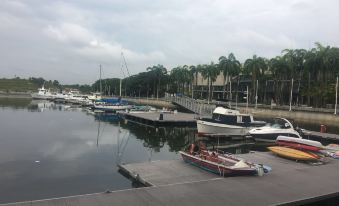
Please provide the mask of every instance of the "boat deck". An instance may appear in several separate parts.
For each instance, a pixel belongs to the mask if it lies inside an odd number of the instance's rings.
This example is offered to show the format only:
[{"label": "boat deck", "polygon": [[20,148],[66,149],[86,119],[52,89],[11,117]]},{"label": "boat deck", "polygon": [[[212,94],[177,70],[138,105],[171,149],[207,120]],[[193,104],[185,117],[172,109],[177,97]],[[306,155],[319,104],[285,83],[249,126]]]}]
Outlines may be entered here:
[{"label": "boat deck", "polygon": [[154,186],[113,192],[111,193],[101,193],[37,201],[32,201],[20,203],[6,204],[0,206],[16,205],[21,206],[29,205],[34,206],[53,205],[58,206],[89,205],[93,206],[98,205],[102,206],[111,205],[137,205],[141,206],[166,205],[208,205],[212,204],[236,206],[237,205],[297,205],[306,204],[325,199],[339,196],[339,185],[336,180],[339,178],[339,161],[331,158],[328,163],[324,165],[312,165],[289,160],[278,157],[269,152],[258,152],[241,155],[239,156],[258,163],[264,163],[272,167],[273,171],[261,177],[255,176],[247,176],[222,178],[185,163],[181,160],[159,161],[121,165],[121,169],[128,173],[134,178],[138,178]]}]

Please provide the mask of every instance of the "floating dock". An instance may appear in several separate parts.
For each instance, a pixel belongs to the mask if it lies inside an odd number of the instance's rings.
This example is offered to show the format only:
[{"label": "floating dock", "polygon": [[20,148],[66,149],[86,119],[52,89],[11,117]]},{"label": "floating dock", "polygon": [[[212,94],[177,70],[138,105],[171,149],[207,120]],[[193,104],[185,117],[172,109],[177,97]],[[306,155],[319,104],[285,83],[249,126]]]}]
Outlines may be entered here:
[{"label": "floating dock", "polygon": [[333,142],[339,142],[339,135],[337,134],[326,133],[318,132],[314,131],[304,130],[304,135],[302,136],[308,137],[308,138],[320,141],[323,140],[327,140]]},{"label": "floating dock", "polygon": [[257,176],[252,176],[230,177],[226,178],[220,177],[183,162],[182,160],[159,161],[120,165],[121,170],[124,170],[131,178],[139,179],[152,186],[119,191],[115,191],[108,193],[101,193],[27,202],[7,204],[3,204],[0,206],[42,206],[46,205],[61,206],[70,206],[81,205],[85,206],[128,205],[150,206],[167,205],[210,205],[210,204],[235,206],[240,205],[307,205],[315,202],[320,203],[330,203],[335,206],[339,196],[339,185],[337,181],[339,178],[339,161],[331,158],[328,163],[323,165],[312,165],[289,160],[278,157],[269,152],[256,152],[238,156],[257,163],[264,163],[272,167],[273,171],[261,177]]},{"label": "floating dock", "polygon": [[155,127],[177,126],[182,127],[196,127],[196,116],[195,114],[176,112],[178,113],[172,113],[150,112],[143,112],[141,113],[120,113],[120,114],[125,120],[144,125]]}]

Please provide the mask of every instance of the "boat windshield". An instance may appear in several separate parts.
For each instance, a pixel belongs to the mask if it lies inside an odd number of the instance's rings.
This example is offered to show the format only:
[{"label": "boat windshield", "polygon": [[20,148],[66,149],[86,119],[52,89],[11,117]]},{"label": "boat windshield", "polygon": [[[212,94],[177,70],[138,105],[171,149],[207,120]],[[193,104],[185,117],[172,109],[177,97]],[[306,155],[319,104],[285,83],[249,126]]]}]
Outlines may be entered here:
[{"label": "boat windshield", "polygon": [[286,129],[291,128],[289,123],[282,119],[274,119],[274,122],[273,123],[269,123],[268,125],[273,128],[282,129]]}]

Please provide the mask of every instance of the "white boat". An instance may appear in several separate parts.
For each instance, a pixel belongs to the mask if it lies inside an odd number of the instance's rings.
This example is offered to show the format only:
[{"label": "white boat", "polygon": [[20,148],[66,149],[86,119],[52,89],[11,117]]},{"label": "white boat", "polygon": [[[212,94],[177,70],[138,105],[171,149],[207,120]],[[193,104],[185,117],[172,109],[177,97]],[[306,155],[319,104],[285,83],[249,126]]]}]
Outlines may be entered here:
[{"label": "white boat", "polygon": [[262,127],[256,128],[253,129],[249,131],[249,133],[256,141],[271,142],[275,142],[278,136],[285,136],[297,138],[302,138],[298,131],[296,131],[292,124],[287,119],[283,118],[275,118],[273,124],[268,124]]},{"label": "white boat", "polygon": [[42,88],[40,88],[38,89],[38,93],[32,93],[31,95],[33,99],[48,99],[52,98],[52,95],[50,91],[45,89],[43,84]]},{"label": "white boat", "polygon": [[324,148],[324,146],[318,141],[311,140],[299,138],[284,136],[278,136],[276,140],[276,144],[279,145],[295,148],[299,149],[303,149],[308,150],[317,151]]},{"label": "white boat", "polygon": [[98,100],[101,100],[102,98],[102,97],[101,93],[97,92],[95,93],[90,94],[92,95],[87,95],[89,100],[92,100],[90,101],[94,102]]},{"label": "white boat", "polygon": [[54,93],[56,94],[52,94],[52,97],[53,101],[60,102],[64,102],[66,98],[67,100],[68,96],[68,95],[64,93]]},{"label": "white boat", "polygon": [[68,102],[74,104],[81,104],[86,103],[86,102],[88,99],[87,95],[82,95],[78,90],[72,89],[74,90],[70,90],[65,99]]},{"label": "white boat", "polygon": [[255,121],[252,115],[248,114],[241,114],[239,111],[222,107],[218,107],[213,111],[212,118],[204,118],[197,120],[197,124],[198,134],[206,135],[215,134],[227,136],[242,136],[247,134],[250,129],[262,126],[266,123],[262,121]]},{"label": "white boat", "polygon": [[98,110],[110,112],[114,112],[123,110],[130,109],[131,107],[131,105],[117,104],[98,104],[94,103],[94,110]]}]

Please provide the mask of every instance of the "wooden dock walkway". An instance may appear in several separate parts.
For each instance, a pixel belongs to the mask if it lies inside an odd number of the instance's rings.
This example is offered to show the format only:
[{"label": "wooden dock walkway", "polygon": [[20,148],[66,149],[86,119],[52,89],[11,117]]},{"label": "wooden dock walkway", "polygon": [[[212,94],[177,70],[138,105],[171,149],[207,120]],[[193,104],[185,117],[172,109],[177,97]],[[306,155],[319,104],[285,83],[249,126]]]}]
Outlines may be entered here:
[{"label": "wooden dock walkway", "polygon": [[70,206],[81,205],[85,206],[128,205],[150,206],[161,205],[208,205],[212,203],[218,205],[228,205],[232,206],[241,205],[301,205],[339,196],[339,185],[337,181],[339,177],[339,160],[332,159],[326,164],[317,166],[296,162],[278,157],[268,152],[258,152],[241,155],[239,156],[258,163],[264,163],[272,167],[272,172],[261,177],[255,176],[232,177],[222,178],[185,163],[181,160],[161,161],[121,165],[122,169],[127,171],[134,177],[138,176],[145,181],[150,183],[151,187],[138,188],[108,193],[102,193],[77,196],[19,203],[7,204],[3,204],[0,206],[46,206]]},{"label": "wooden dock walkway", "polygon": [[327,140],[333,142],[339,142],[339,136],[338,134],[324,133],[313,131],[308,130],[304,130],[303,132],[304,134],[303,136],[316,140]]},{"label": "wooden dock walkway", "polygon": [[[174,126],[191,127],[196,127],[196,116],[195,114],[176,112],[178,113],[172,113],[150,112],[145,112],[143,113],[122,113],[120,114],[125,120],[149,126],[158,127]],[[160,119],[160,115],[163,115],[163,119]]]}]

